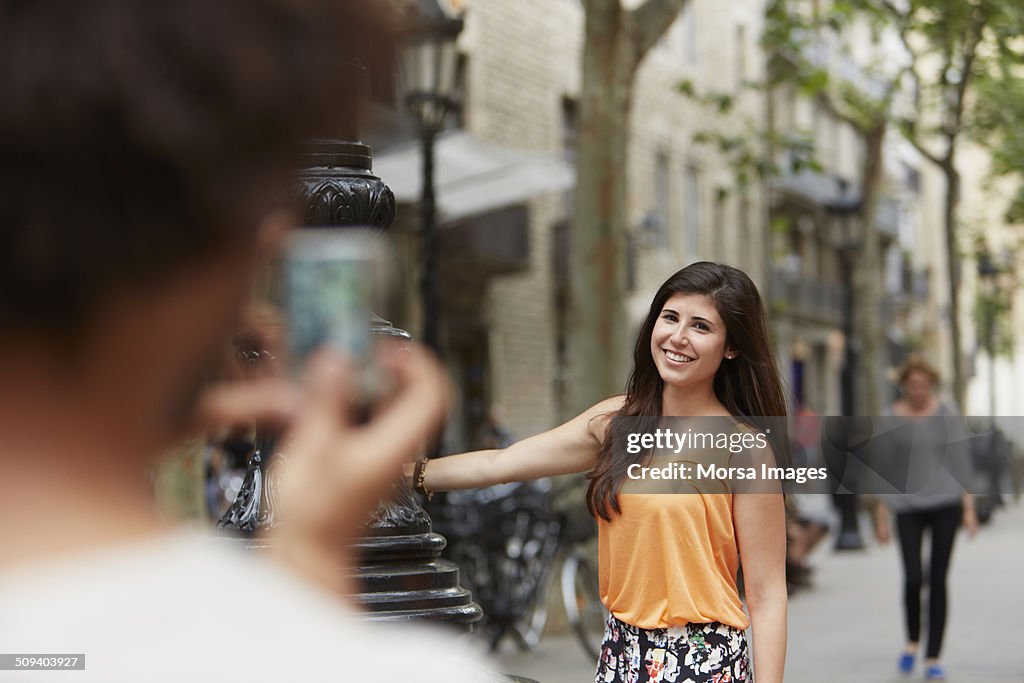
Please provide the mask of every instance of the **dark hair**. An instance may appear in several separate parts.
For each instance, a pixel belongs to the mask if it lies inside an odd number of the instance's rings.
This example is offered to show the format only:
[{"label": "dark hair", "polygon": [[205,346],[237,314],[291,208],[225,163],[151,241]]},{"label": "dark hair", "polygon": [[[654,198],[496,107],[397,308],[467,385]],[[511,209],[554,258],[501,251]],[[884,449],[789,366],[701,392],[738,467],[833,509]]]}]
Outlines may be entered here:
[{"label": "dark hair", "polygon": [[[731,266],[708,262],[696,262],[677,272],[661,285],[641,326],[634,349],[634,367],[627,383],[625,403],[617,416],[639,418],[650,421],[652,432],[662,414],[663,381],[652,357],[651,340],[655,325],[667,300],[676,293],[706,295],[713,301],[726,329],[726,345],[736,350],[737,357],[721,364],[714,378],[714,389],[717,397],[730,413],[755,429],[765,432],[778,464],[786,465],[790,456],[786,425],[787,404],[771,343],[766,313],[756,286],[744,272]],[[590,474],[587,501],[591,514],[610,520],[613,511],[619,513],[618,494],[630,465],[646,457],[644,453],[634,456],[622,448],[613,448],[613,430],[609,429],[598,455],[596,466]]]},{"label": "dark hair", "polygon": [[900,367],[898,371],[898,381],[900,385],[904,384],[911,373],[918,372],[927,375],[930,379],[933,386],[937,386],[940,382],[941,378],[940,374],[934,365],[918,354],[911,354]]},{"label": "dark hair", "polygon": [[255,224],[288,193],[287,177],[297,166],[301,143],[318,135],[327,136],[353,106],[351,94],[339,86],[354,60],[389,59],[388,18],[368,8],[382,4],[361,0],[0,0],[0,267],[0,327],[5,335],[31,335],[50,342],[71,343],[82,335],[98,307],[114,291],[146,285],[207,254],[253,237]]}]

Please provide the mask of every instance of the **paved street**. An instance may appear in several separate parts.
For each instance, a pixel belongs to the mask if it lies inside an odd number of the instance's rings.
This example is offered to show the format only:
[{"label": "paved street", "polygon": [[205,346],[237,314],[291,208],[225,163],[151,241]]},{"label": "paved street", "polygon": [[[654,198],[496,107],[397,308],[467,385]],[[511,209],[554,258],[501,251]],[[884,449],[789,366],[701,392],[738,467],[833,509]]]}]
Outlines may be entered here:
[{"label": "paved street", "polygon": [[[866,552],[838,554],[823,546],[813,559],[816,569],[814,588],[796,594],[790,602],[789,647],[786,682],[791,683],[887,683],[907,680],[893,673],[903,641],[899,553],[893,545],[882,547],[872,545]],[[1024,504],[1019,503],[1003,511],[971,541],[962,534],[958,537],[950,579],[950,611],[943,658],[949,673],[949,683],[1024,683],[1024,587],[1020,579],[1024,560]],[[507,642],[499,659],[505,671],[549,683],[592,683],[594,664],[567,633],[546,636],[535,654],[520,654]],[[910,680],[920,679],[924,674],[919,666]]]}]

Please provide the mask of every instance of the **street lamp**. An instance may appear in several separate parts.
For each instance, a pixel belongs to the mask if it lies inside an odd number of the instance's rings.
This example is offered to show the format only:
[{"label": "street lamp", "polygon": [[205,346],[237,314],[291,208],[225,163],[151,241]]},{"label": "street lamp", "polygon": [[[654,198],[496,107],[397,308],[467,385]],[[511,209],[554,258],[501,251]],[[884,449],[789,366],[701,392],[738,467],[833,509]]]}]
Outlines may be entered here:
[{"label": "street lamp", "polygon": [[[857,478],[849,446],[855,425],[851,419],[856,413],[856,383],[857,351],[854,345],[854,308],[853,257],[858,245],[853,232],[853,220],[862,210],[862,201],[858,198],[849,196],[849,183],[844,179],[838,178],[839,199],[824,206],[826,213],[838,220],[841,230],[838,248],[840,258],[841,278],[844,286],[843,305],[844,362],[841,376],[843,417],[836,426],[841,430],[826,430],[840,435],[844,445],[842,456],[845,462],[842,471],[845,477]],[[833,493],[833,502],[840,515],[840,530],[835,543],[835,550],[856,550],[865,547],[860,534],[857,516],[858,496],[854,493],[837,493]],[[856,482],[850,481],[850,485],[856,490]]]},{"label": "street lamp", "polygon": [[440,7],[437,0],[419,0],[413,9],[411,19],[404,25],[401,55],[401,76],[405,105],[415,121],[422,148],[423,158],[420,241],[421,245],[421,267],[420,288],[423,318],[423,341],[435,351],[439,350],[438,331],[438,291],[436,265],[437,250],[434,175],[434,145],[436,136],[444,127],[447,115],[458,108],[462,76],[455,43],[463,27],[462,17],[449,17]]},{"label": "street lamp", "polygon": [[995,335],[996,313],[995,309],[998,299],[997,278],[1001,271],[986,249],[978,255],[977,270],[979,278],[985,285],[985,293],[986,299],[983,303],[983,314],[984,346],[989,358],[989,414],[993,430],[994,428],[996,405],[995,372]]},{"label": "street lamp", "polygon": [[853,233],[853,220],[861,211],[862,203],[859,198],[849,196],[849,183],[841,177],[838,181],[839,197],[837,201],[825,204],[826,213],[837,219],[841,229],[838,249],[840,257],[841,279],[844,287],[843,306],[844,359],[842,373],[842,414],[851,417],[856,412],[855,371],[857,363],[857,354],[853,343],[854,333],[853,255],[858,246],[857,241]]},{"label": "street lamp", "polygon": [[1001,504],[1000,480],[1005,463],[1006,454],[1005,439],[996,425],[997,393],[996,380],[996,334],[997,316],[1008,290],[1006,284],[1000,282],[1001,276],[1011,271],[1010,256],[1005,250],[998,262],[994,261],[986,247],[978,253],[977,270],[979,279],[984,285],[984,295],[978,299],[983,312],[984,338],[984,346],[988,355],[989,365],[988,389],[989,393],[989,432],[984,454],[980,461],[980,465],[986,472],[989,482],[989,493],[983,510],[982,521],[997,506]]}]

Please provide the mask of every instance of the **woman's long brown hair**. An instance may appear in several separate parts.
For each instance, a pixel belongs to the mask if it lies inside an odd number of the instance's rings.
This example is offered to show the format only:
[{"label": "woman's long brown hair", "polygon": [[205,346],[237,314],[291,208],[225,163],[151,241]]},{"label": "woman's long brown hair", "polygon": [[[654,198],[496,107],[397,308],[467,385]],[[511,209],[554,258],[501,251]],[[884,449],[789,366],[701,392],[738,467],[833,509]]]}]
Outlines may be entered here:
[{"label": "woman's long brown hair", "polygon": [[[726,328],[726,345],[736,350],[736,358],[722,363],[714,378],[714,390],[718,399],[735,418],[766,434],[778,465],[788,465],[790,448],[786,427],[787,405],[779,371],[771,345],[766,313],[756,286],[744,272],[731,266],[709,262],[696,262],[672,275],[658,290],[639,332],[634,349],[634,367],[627,383],[625,403],[616,416],[638,418],[637,430],[653,432],[662,416],[663,381],[654,362],[651,350],[651,339],[655,325],[667,300],[675,294],[706,295],[712,300]],[[610,521],[613,515],[620,513],[618,494],[626,477],[628,467],[649,457],[647,453],[631,455],[623,447],[613,448],[613,429],[609,429],[598,454],[596,466],[588,475],[587,503],[591,514]]]}]

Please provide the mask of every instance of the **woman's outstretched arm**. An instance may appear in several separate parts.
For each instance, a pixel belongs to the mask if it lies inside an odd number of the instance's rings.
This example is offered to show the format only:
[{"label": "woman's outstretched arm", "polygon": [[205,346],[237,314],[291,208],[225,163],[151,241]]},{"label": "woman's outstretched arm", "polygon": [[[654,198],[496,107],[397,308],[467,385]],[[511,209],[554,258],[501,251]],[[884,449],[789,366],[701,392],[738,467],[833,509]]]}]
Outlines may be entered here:
[{"label": "woman's outstretched arm", "polygon": [[[612,415],[621,408],[624,397],[616,396],[601,402],[569,421],[553,429],[522,440],[506,448],[469,452],[430,460],[425,469],[424,485],[430,492],[484,487],[496,484],[585,471],[593,467]],[[405,469],[406,477],[411,479],[413,467],[408,464]]]}]

